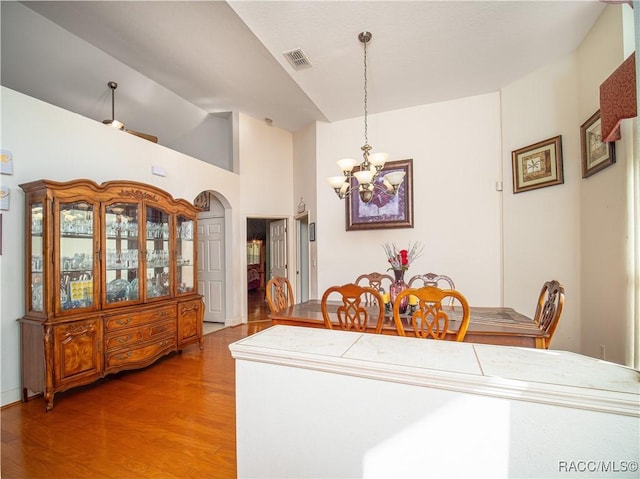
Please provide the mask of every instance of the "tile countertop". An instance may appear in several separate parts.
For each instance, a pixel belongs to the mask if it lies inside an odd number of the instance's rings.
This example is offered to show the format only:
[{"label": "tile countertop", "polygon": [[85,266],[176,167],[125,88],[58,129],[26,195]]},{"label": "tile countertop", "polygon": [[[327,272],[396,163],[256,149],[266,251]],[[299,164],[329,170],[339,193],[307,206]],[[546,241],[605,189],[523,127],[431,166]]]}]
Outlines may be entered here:
[{"label": "tile countertop", "polygon": [[548,404],[640,417],[640,372],[624,366],[565,351],[548,350],[418,339],[414,338],[277,325],[229,345],[233,357],[237,360],[248,360],[420,386]]}]

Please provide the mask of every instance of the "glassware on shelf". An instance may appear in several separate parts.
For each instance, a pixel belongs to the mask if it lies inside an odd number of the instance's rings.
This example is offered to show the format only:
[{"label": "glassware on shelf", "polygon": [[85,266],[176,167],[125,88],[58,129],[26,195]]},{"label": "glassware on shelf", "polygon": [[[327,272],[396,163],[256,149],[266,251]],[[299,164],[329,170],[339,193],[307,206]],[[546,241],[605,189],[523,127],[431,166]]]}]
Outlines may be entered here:
[{"label": "glassware on shelf", "polygon": [[115,279],[108,283],[106,292],[107,302],[110,303],[121,301],[125,301],[129,300],[130,284],[127,280],[123,279]]},{"label": "glassware on shelf", "polygon": [[135,300],[139,299],[139,281],[137,277],[130,282],[130,299]]},{"label": "glassware on shelf", "polygon": [[39,312],[43,311],[43,297],[42,284],[32,284],[31,308],[33,311],[37,311]]},{"label": "glassware on shelf", "polygon": [[42,255],[32,255],[32,272],[42,272]]},{"label": "glassware on shelf", "polygon": [[42,207],[38,205],[32,208],[31,219],[31,223],[32,225],[31,230],[33,235],[42,235]]},{"label": "glassware on shelf", "polygon": [[183,240],[193,240],[193,221],[183,221],[178,227],[178,237]]}]

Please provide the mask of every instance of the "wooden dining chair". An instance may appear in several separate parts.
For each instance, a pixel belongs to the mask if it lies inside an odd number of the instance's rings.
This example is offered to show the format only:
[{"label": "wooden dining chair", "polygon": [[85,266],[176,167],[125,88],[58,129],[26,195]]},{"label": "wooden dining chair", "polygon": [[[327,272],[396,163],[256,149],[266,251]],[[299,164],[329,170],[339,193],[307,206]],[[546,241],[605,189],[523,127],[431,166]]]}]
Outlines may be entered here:
[{"label": "wooden dining chair", "polygon": [[437,274],[430,272],[429,273],[416,275],[411,277],[408,283],[409,287],[419,287],[412,284],[415,282],[421,281],[423,286],[430,286],[441,287],[440,284],[442,282],[447,283],[449,287],[448,289],[455,290],[455,285],[453,281],[449,276]]},{"label": "wooden dining chair", "polygon": [[[321,309],[326,329],[333,329],[335,325],[344,330],[365,332],[368,326],[375,324],[375,333],[381,333],[385,314],[383,301],[379,292],[373,288],[350,283],[340,286],[332,286],[325,291],[321,300]],[[328,302],[339,298],[339,304],[335,312],[329,313]],[[373,299],[374,303],[368,307],[367,298],[369,294]]]},{"label": "wooden dining chair", "polygon": [[274,313],[290,306],[293,306],[295,301],[291,284],[288,279],[284,277],[274,276],[267,282],[266,289],[266,297],[271,313]]},{"label": "wooden dining chair", "polygon": [[[389,291],[390,284],[395,280],[391,275],[374,272],[367,274],[363,274],[357,277],[354,284],[372,288],[379,292],[381,295]],[[374,304],[374,298],[370,295],[366,295],[367,304]]]},{"label": "wooden dining chair", "polygon": [[543,340],[543,348],[548,349],[552,338],[558,325],[564,304],[564,288],[557,280],[552,280],[544,283],[539,296],[535,314],[534,321],[547,335]]},{"label": "wooden dining chair", "polygon": [[[445,290],[432,286],[424,286],[419,288],[409,288],[401,292],[394,301],[393,308],[393,317],[399,336],[406,336],[400,313],[400,303],[403,298],[412,295],[417,298],[417,304],[414,311],[409,313],[408,319],[415,336],[420,338],[441,339],[446,339],[447,334],[455,334],[455,341],[463,341],[469,325],[470,317],[469,305],[465,297],[457,291],[449,289]],[[451,330],[449,315],[451,311],[451,307],[442,308],[442,303],[450,298],[459,303],[461,318],[457,331]],[[458,308],[457,304],[454,308]]]}]

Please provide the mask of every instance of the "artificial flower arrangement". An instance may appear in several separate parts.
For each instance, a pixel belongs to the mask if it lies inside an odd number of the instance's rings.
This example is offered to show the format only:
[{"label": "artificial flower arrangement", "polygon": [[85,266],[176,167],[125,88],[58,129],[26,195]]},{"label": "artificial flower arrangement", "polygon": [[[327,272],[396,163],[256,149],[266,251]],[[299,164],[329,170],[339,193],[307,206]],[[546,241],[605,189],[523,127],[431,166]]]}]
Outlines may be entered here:
[{"label": "artificial flower arrangement", "polygon": [[395,243],[386,243],[382,245],[387,257],[390,266],[387,270],[404,271],[408,270],[412,262],[422,254],[424,247],[419,241],[414,243],[409,243],[408,249],[403,249],[399,250]]}]

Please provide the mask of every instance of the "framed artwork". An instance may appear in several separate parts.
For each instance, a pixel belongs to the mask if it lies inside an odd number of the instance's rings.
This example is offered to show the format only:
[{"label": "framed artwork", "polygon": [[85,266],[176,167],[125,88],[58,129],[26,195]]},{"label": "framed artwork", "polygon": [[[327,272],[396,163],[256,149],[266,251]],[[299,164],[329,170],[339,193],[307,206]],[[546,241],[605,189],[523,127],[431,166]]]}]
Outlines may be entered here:
[{"label": "framed artwork", "polygon": [[313,222],[309,224],[309,241],[316,241],[316,227],[315,222]]},{"label": "framed artwork", "polygon": [[[362,202],[357,192],[355,177],[351,181],[355,191],[345,199],[346,215],[346,230],[388,229],[395,228],[413,228],[413,195],[412,186],[413,182],[412,159],[387,162],[375,181],[379,188],[376,187],[372,200],[368,203]],[[381,178],[392,171],[404,171],[405,176],[397,194],[392,196],[386,193]],[[358,172],[358,166],[353,170]]]},{"label": "framed artwork", "polygon": [[582,159],[582,177],[585,178],[615,163],[615,142],[605,143],[601,141],[601,123],[600,110],[598,110],[581,126],[580,130]]},{"label": "framed artwork", "polygon": [[557,136],[519,149],[512,152],[513,192],[517,193],[564,183],[563,172],[563,162],[562,153],[561,136]]},{"label": "framed artwork", "polygon": [[5,186],[0,186],[0,210],[9,210],[10,200],[10,188]]},{"label": "framed artwork", "polygon": [[11,175],[13,174],[13,159],[11,151],[7,150],[0,150],[0,174]]}]

